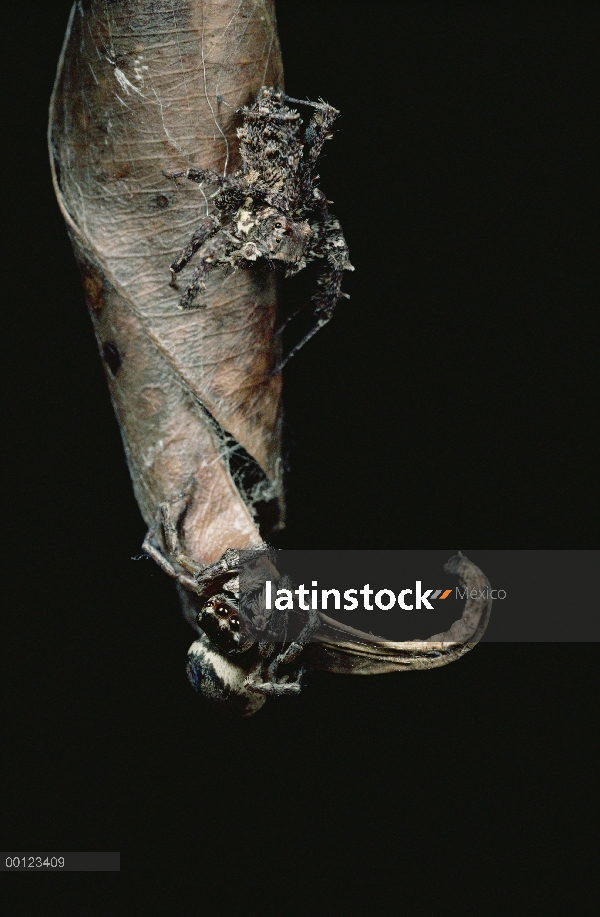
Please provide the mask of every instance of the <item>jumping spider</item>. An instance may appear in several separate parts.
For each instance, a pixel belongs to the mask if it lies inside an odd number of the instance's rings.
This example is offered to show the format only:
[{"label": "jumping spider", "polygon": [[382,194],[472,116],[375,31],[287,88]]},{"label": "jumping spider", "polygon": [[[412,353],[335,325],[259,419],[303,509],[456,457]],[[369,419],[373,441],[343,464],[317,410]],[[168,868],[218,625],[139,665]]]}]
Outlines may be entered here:
[{"label": "jumping spider", "polygon": [[[312,301],[315,307],[316,324],[272,372],[277,373],[310,338],[331,319],[338,301],[343,295],[341,287],[344,270],[354,270],[339,221],[327,210],[329,202],[315,184],[315,166],[325,141],[333,137],[329,130],[340,112],[320,99],[317,103],[292,99],[281,90],[263,87],[254,103],[240,110],[245,119],[238,131],[242,168],[229,176],[220,176],[209,170],[191,169],[168,176],[175,179],[183,177],[197,183],[210,182],[219,187],[214,200],[218,213],[205,218],[171,266],[172,286],[176,276],[198,252],[199,262],[180,301],[180,308],[188,309],[200,306],[195,300],[211,270],[219,264],[235,269],[248,268],[261,261],[284,266],[286,277],[294,275],[315,259],[325,260]],[[302,120],[298,112],[285,103],[309,105],[315,111],[302,137],[301,132]]]},{"label": "jumping spider", "polygon": [[[300,691],[304,667],[293,666],[308,641],[320,625],[319,613],[310,609],[296,634],[288,636],[288,613],[279,611],[273,613],[265,608],[265,583],[267,579],[276,580],[284,589],[292,586],[286,577],[280,577],[273,563],[273,553],[266,543],[247,550],[228,549],[217,562],[201,566],[182,550],[177,529],[169,503],[160,505],[157,525],[146,536],[142,549],[167,573],[201,600],[196,621],[214,652],[204,655],[204,662],[196,655],[194,665],[212,666],[215,652],[225,658],[246,654],[244,666],[245,676],[243,683],[238,686],[239,693],[270,695],[296,694]],[[154,537],[159,526],[162,530],[167,556],[156,545]],[[188,665],[188,674],[194,686],[207,672],[191,671]],[[282,665],[285,673],[278,672]]]}]

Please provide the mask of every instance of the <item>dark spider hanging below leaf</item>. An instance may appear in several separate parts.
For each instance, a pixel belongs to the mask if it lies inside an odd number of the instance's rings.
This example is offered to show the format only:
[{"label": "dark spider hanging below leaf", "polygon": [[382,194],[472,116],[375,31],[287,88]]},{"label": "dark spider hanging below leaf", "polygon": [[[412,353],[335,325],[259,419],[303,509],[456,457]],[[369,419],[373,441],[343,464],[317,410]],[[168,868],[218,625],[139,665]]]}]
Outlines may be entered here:
[{"label": "dark spider hanging below leaf", "polygon": [[[291,590],[292,584],[286,576],[280,576],[275,565],[275,554],[266,543],[247,549],[228,549],[218,561],[205,565],[199,564],[183,550],[178,530],[182,516],[174,517],[169,503],[162,503],[155,524],[148,532],[143,544],[144,551],[156,561],[160,567],[201,600],[196,622],[204,635],[205,642],[199,656],[196,644],[192,648],[188,666],[188,675],[196,691],[219,655],[223,658],[251,653],[255,654],[240,690],[263,695],[282,695],[297,694],[301,688],[304,667],[298,663],[303,649],[321,625],[319,615],[315,608],[302,609],[295,627],[290,627],[288,611],[267,609],[266,582],[270,580],[278,587]],[[159,545],[162,539],[166,553]]]},{"label": "dark spider hanging below leaf", "polygon": [[[272,372],[277,374],[294,354],[331,319],[339,299],[348,295],[340,292],[344,270],[354,270],[349,260],[348,248],[339,222],[328,210],[328,200],[314,184],[316,163],[325,141],[333,136],[329,130],[340,112],[320,99],[317,103],[292,99],[280,90],[262,87],[255,103],[240,110],[244,117],[243,126],[237,129],[243,167],[229,176],[220,176],[209,170],[191,169],[168,176],[174,178],[184,177],[197,183],[212,182],[219,188],[214,200],[217,213],[206,217],[171,266],[172,281],[197,253],[199,262],[179,303],[181,309],[197,308],[204,304],[195,301],[200,291],[205,289],[205,277],[217,266],[227,266],[235,270],[249,268],[262,260],[284,266],[286,277],[292,276],[317,258],[324,261],[312,300],[315,308],[316,324]],[[314,111],[303,137],[301,131],[303,122],[298,112],[285,103],[309,105]]]}]

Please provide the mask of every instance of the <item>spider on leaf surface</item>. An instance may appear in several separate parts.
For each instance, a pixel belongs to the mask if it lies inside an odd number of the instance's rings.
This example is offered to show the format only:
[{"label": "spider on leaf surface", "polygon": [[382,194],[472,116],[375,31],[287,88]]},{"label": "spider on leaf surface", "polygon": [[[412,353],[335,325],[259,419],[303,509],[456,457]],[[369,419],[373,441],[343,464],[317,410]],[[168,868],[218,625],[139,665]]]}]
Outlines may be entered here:
[{"label": "spider on leaf surface", "polygon": [[[341,292],[343,270],[354,270],[349,260],[348,248],[339,222],[328,210],[329,202],[315,184],[315,166],[325,141],[333,136],[329,131],[339,112],[322,100],[316,103],[291,99],[282,90],[263,87],[254,103],[240,110],[245,120],[238,130],[242,168],[229,176],[220,176],[210,170],[190,169],[167,176],[174,179],[183,177],[197,183],[210,182],[219,187],[214,201],[218,213],[206,216],[171,266],[172,282],[197,253],[199,262],[180,301],[180,309],[200,308],[196,298],[205,287],[204,279],[217,266],[226,266],[235,270],[250,268],[258,262],[281,263],[288,278],[318,258],[324,261],[312,299],[316,318],[314,326],[273,371],[277,374],[308,340],[331,319],[339,299],[348,295]],[[303,122],[298,112],[285,103],[309,105],[314,111],[303,137],[301,130]]]}]

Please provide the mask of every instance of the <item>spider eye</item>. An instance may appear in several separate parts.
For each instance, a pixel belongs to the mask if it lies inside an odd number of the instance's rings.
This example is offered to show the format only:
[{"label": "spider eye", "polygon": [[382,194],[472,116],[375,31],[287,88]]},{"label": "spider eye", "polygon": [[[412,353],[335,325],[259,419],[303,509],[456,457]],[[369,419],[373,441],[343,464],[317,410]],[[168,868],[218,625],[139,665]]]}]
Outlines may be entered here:
[{"label": "spider eye", "polygon": [[240,628],[240,618],[234,615],[230,618],[229,622],[231,630],[235,632],[239,632]]},{"label": "spider eye", "polygon": [[229,609],[221,601],[214,599],[212,599],[207,602],[205,608],[210,609],[220,616],[225,616],[229,613]]}]

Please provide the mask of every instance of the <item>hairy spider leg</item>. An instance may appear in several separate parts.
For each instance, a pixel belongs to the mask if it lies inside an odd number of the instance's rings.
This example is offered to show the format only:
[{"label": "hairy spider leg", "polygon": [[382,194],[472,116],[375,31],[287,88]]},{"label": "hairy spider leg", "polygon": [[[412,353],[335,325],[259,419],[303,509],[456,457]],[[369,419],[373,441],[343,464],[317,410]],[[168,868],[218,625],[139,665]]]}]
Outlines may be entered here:
[{"label": "hairy spider leg", "polygon": [[305,132],[304,151],[299,174],[299,198],[305,200],[311,196],[313,173],[317,161],[326,140],[332,137],[330,130],[334,122],[340,114],[338,110],[322,101],[316,103],[294,99],[283,94],[283,99],[289,103],[307,105],[315,109]]},{"label": "hairy spider leg", "polygon": [[[175,276],[187,265],[194,255],[210,237],[215,235],[221,227],[221,220],[213,214],[206,217],[195,231],[189,243],[180,253],[170,267],[171,273],[171,285],[176,289]],[[162,173],[172,179],[185,178],[199,184],[206,181],[224,187],[241,201],[246,195],[245,184],[243,180],[220,176],[210,170],[190,169],[184,171],[170,174]]]},{"label": "hairy spider leg", "polygon": [[177,529],[177,524],[173,518],[170,505],[167,503],[162,503],[159,508],[166,547],[169,555],[173,556],[176,562],[180,566],[188,573],[195,575],[198,570],[198,564],[188,555],[182,550]]},{"label": "hairy spider leg", "polygon": [[227,549],[220,559],[221,560],[197,568],[195,578],[197,587],[201,590],[201,594],[205,594],[208,590],[212,591],[216,588],[220,589],[227,581],[232,579],[240,572],[239,555],[236,549]]},{"label": "hairy spider leg", "polygon": [[[265,640],[259,644],[259,654],[262,661],[249,675],[246,681],[247,687],[259,693],[279,695],[297,693],[301,690],[302,678],[305,670],[302,666],[297,673],[295,680],[291,680],[287,674],[279,679],[278,672],[279,666],[290,664],[300,655],[309,639],[318,629],[321,623],[318,611],[310,608],[306,622],[297,638],[281,653],[276,653],[278,643],[285,643],[287,631],[289,614],[287,610],[271,618],[275,626],[270,628],[269,641]],[[285,576],[280,580],[286,587],[291,585]],[[271,660],[265,672],[264,664],[270,658]]]},{"label": "hairy spider leg", "polygon": [[280,654],[271,662],[268,672],[270,681],[277,681],[277,671],[280,665],[288,664],[294,661],[300,654],[312,636],[320,627],[320,618],[317,610],[311,608],[308,612],[308,619],[302,630],[296,639],[288,646],[284,652]]},{"label": "hairy spider leg", "polygon": [[211,183],[235,192],[242,198],[246,193],[246,185],[243,178],[236,178],[233,176],[225,176],[219,175],[211,170],[195,169],[191,168],[187,170],[175,173],[170,173],[162,172],[165,176],[171,179],[185,178],[196,183],[201,184],[205,182]]},{"label": "hairy spider leg", "polygon": [[[198,593],[196,579],[188,574],[195,574],[197,567],[193,560],[186,555],[180,550],[176,528],[172,520],[169,504],[164,503],[159,506],[157,522],[147,533],[141,549],[150,556],[165,573],[178,581],[185,587]],[[169,554],[174,556],[174,560],[187,572],[183,573],[176,570],[172,562],[164,556],[162,552],[151,542],[158,523],[163,529],[166,547]],[[183,558],[186,563],[181,563]]]},{"label": "hairy spider leg", "polygon": [[288,694],[296,694],[300,692],[302,687],[301,680],[306,670],[302,666],[298,671],[298,675],[296,681],[290,682],[255,682],[252,677],[252,673],[246,678],[244,683],[246,688],[261,694],[281,696]]},{"label": "hairy spider leg", "polygon": [[304,303],[283,321],[281,325],[274,331],[274,337],[280,336],[291,321],[304,310],[306,303]]},{"label": "hairy spider leg", "polygon": [[333,310],[327,316],[321,315],[317,322],[313,327],[302,339],[299,343],[295,345],[286,357],[271,371],[270,375],[275,376],[282,371],[287,364],[310,339],[330,321],[333,315]]},{"label": "hairy spider leg", "polygon": [[203,598],[218,592],[225,582],[232,579],[239,570],[239,552],[234,549],[227,549],[219,561],[205,565],[199,564],[182,549],[178,529],[178,525],[185,511],[180,514],[177,523],[173,517],[170,504],[165,502],[159,506],[158,523],[162,528],[166,549],[170,558],[186,572],[183,574],[179,573],[171,562],[151,542],[152,530],[148,532],[142,548],[151,556],[166,573],[176,579],[184,586]]},{"label": "hairy spider leg", "polygon": [[201,308],[205,305],[201,303],[194,303],[195,298],[201,289],[205,289],[204,279],[208,276],[211,269],[221,258],[226,252],[231,243],[231,239],[223,229],[208,238],[199,251],[200,263],[194,270],[190,283],[180,300],[179,307],[184,310],[197,308]]},{"label": "hairy spider leg", "polygon": [[219,220],[216,216],[212,215],[203,220],[199,227],[196,229],[189,243],[170,266],[171,276],[171,286],[175,286],[175,275],[181,271],[189,262],[210,236],[214,235],[222,226]]},{"label": "hairy spider leg", "polygon": [[167,178],[175,180],[179,178],[185,178],[199,184],[205,181],[222,185],[227,179],[211,170],[197,169],[191,168],[186,170],[175,173],[162,172]]},{"label": "hairy spider leg", "polygon": [[260,681],[258,680],[262,673],[262,668],[259,664],[247,677],[244,683],[246,688],[261,694],[281,696],[288,694],[297,694],[301,691],[302,683],[302,679],[305,672],[305,667],[299,667],[295,681],[289,681],[288,676],[284,676],[281,681],[267,680]]}]

